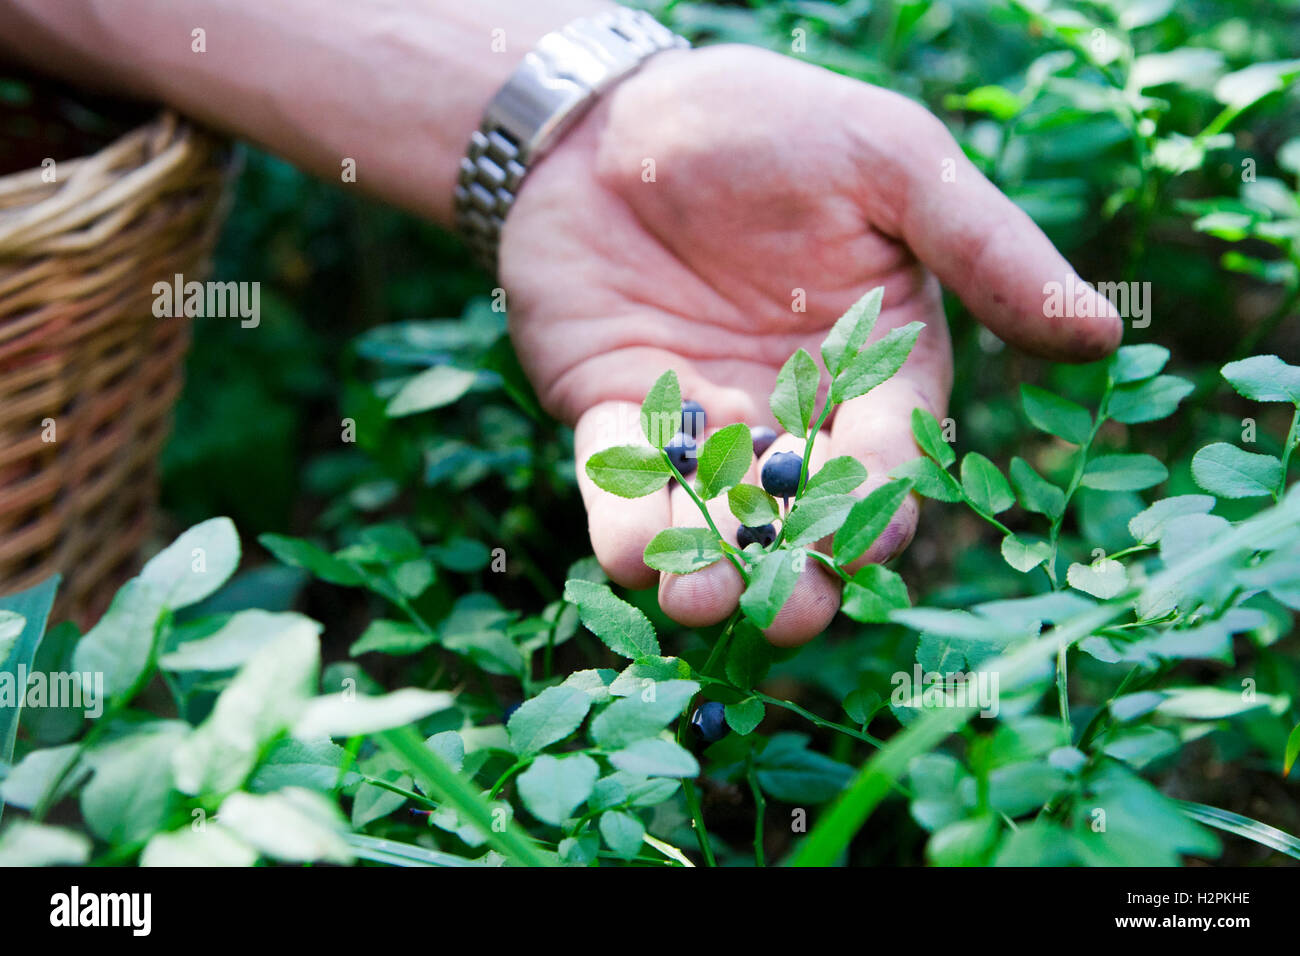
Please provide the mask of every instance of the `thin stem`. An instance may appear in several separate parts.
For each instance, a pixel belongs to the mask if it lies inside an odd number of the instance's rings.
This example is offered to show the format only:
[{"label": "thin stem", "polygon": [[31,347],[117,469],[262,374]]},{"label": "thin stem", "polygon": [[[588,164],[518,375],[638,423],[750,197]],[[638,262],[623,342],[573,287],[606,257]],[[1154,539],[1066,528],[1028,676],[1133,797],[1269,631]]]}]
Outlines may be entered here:
[{"label": "thin stem", "polygon": [[724,554],[736,568],[747,586],[749,581],[747,570],[744,564],[732,551],[728,549],[729,545],[717,527],[705,503],[699,496],[687,480],[678,470],[667,453],[661,449],[661,455],[679,483],[686,491],[705,519],[708,526],[723,546]]},{"label": "thin stem", "polygon": [[716,868],[716,863],[711,847],[707,831],[704,824],[701,806],[693,781],[683,779],[682,784],[685,798],[700,849],[707,866]]},{"label": "thin stem", "polygon": [[798,714],[818,726],[826,728],[867,743],[874,747],[880,748],[884,746],[884,742],[870,734],[823,718],[790,701],[775,698],[758,691],[753,691],[751,695],[768,704],[785,709]]},{"label": "thin stem", "polygon": [[805,553],[810,557],[818,561],[827,567],[841,578],[846,583],[852,581],[851,577],[841,568],[835,562],[832,557],[825,554],[814,549],[808,549]]},{"label": "thin stem", "polygon": [[489,800],[495,799],[502,788],[512,777],[532,763],[532,757],[527,757],[519,759],[500,776],[489,792],[487,798]]},{"label": "thin stem", "polygon": [[751,753],[747,766],[746,774],[755,805],[755,829],[753,842],[756,866],[760,868],[765,867],[764,838],[764,831],[766,804],[765,799],[758,781]]}]

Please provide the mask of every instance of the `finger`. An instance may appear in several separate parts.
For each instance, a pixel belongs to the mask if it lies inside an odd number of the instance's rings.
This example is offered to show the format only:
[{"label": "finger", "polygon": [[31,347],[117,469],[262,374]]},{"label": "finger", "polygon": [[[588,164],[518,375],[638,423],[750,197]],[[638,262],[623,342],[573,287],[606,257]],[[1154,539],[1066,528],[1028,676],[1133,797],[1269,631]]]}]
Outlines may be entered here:
[{"label": "finger", "polygon": [[788,647],[803,645],[826,630],[839,608],[839,579],[814,559],[805,559],[794,591],[773,622],[763,633],[770,643],[777,646]]},{"label": "finger", "polygon": [[657,573],[645,565],[642,555],[648,542],[670,522],[669,495],[666,488],[637,499],[622,498],[599,488],[586,474],[585,463],[595,452],[614,445],[645,443],[639,420],[639,406],[628,402],[608,401],[594,406],[581,416],[575,429],[575,461],[579,488],[587,511],[589,533],[594,554],[607,575],[619,585],[635,589],[651,587],[657,579]]},{"label": "finger", "polygon": [[[661,576],[659,590],[660,608],[673,619],[686,626],[701,627],[717,623],[734,611],[745,586],[739,572],[729,560],[723,559],[704,569],[684,575],[666,573]],[[672,522],[675,527],[707,527],[707,523],[695,502],[683,487],[673,481],[670,496]],[[739,521],[731,514],[725,494],[706,503],[713,522],[724,539],[735,545]],[[753,483],[756,479],[756,470],[752,465],[744,480]]]},{"label": "finger", "polygon": [[[866,466],[869,478],[855,493],[861,497],[890,481],[889,473],[900,464],[921,454],[911,431],[911,411],[919,406],[942,420],[946,406],[947,387],[944,381],[921,367],[906,370],[865,395],[846,403],[838,409],[831,435],[831,447],[835,455],[850,455]],[[867,563],[881,563],[896,557],[910,542],[915,532],[919,513],[919,499],[914,493],[905,498],[885,528],[864,555],[845,568],[852,573]]]},{"label": "finger", "polygon": [[[895,117],[875,117],[872,130],[890,137],[893,207],[897,230],[919,258],[964,300],[976,317],[997,335],[1028,352],[1064,360],[1091,360],[1110,352],[1120,341],[1123,326],[1114,305],[1084,282],[1030,218],[977,170],[939,120],[906,100],[901,104],[890,98],[888,109]],[[1063,309],[1053,308],[1051,292],[1060,288]]]}]

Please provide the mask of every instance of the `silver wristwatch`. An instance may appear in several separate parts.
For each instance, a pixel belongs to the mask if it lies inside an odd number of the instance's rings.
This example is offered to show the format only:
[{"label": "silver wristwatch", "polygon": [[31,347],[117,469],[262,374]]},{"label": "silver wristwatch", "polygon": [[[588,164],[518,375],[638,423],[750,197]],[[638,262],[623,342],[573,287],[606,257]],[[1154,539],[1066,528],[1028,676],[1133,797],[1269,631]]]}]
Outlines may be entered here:
[{"label": "silver wristwatch", "polygon": [[544,35],[487,106],[480,129],[472,134],[466,158],[462,159],[455,194],[456,222],[475,256],[495,273],[501,229],[530,165],[543,156],[593,103],[599,94],[636,69],[653,54],[668,49],[689,47],[689,43],[643,12],[620,8],[571,22],[558,31]]}]

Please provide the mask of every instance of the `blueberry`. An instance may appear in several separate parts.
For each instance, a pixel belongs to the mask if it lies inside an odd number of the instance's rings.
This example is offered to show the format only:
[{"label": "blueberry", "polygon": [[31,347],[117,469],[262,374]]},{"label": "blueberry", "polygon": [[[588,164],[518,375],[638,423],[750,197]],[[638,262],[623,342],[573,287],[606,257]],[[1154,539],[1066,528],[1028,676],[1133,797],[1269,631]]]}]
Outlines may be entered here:
[{"label": "blueberry", "polygon": [[755,457],[761,457],[771,445],[777,436],[774,430],[765,426],[753,426],[751,429],[751,435]]},{"label": "blueberry", "polygon": [[697,708],[691,719],[691,727],[700,739],[708,743],[716,742],[726,736],[727,730],[724,705],[715,701],[708,701]]},{"label": "blueberry", "polygon": [[684,477],[691,475],[697,468],[696,443],[691,437],[683,433],[679,433],[664,447],[670,459],[680,474]]},{"label": "blueberry", "polygon": [[682,401],[682,419],[681,432],[693,438],[698,438],[705,430],[707,423],[707,416],[700,403],[692,399]]},{"label": "blueberry", "polygon": [[770,457],[761,472],[761,482],[764,489],[773,496],[787,499],[794,496],[797,492],[803,462],[801,456],[793,452],[777,452]]},{"label": "blueberry", "polygon": [[776,528],[770,523],[765,525],[757,527],[741,526],[737,532],[737,543],[743,549],[752,543],[756,543],[765,548],[769,546],[776,540]]}]

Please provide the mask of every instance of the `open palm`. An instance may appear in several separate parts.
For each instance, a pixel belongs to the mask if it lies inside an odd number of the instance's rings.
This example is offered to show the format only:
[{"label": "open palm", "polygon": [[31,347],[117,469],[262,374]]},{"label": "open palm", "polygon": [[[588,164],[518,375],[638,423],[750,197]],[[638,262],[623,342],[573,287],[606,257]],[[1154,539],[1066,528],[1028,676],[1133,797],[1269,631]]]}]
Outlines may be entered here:
[{"label": "open palm", "polygon": [[[530,175],[506,224],[500,270],[509,295],[512,331],[521,360],[548,410],[576,426],[576,458],[594,552],[612,580],[632,588],[659,583],[660,606],[672,617],[693,627],[717,622],[734,610],[744,584],[727,561],[687,576],[655,573],[640,558],[647,542],[666,526],[702,526],[703,517],[680,487],[628,501],[596,488],[584,474],[585,459],[603,447],[642,440],[636,408],[655,379],[669,367],[677,371],[684,395],[702,403],[711,429],[735,422],[775,425],[766,401],[782,363],[800,346],[816,356],[824,334],[847,307],[876,285],[886,288],[877,335],[915,320],[927,323],[907,364],[891,381],[841,407],[815,447],[810,472],[830,456],[851,455],[866,465],[870,476],[861,495],[882,483],[893,466],[918,454],[910,432],[910,410],[920,406],[943,418],[953,372],[939,285],[941,279],[998,335],[1038,355],[1091,360],[1116,346],[1121,332],[1118,316],[1100,296],[1091,319],[1044,318],[1044,283],[1065,282],[1072,269],[1029,219],[980,175],[936,118],[899,96],[763,50],[728,46],[661,54],[607,95]],[[838,609],[838,581],[813,562],[767,635],[777,644],[801,643],[823,630]],[[916,524],[916,503],[909,500],[864,560],[886,560],[907,544]],[[717,526],[733,539],[737,526],[723,498],[710,505]],[[767,453],[802,448],[802,442],[783,434]]]}]

